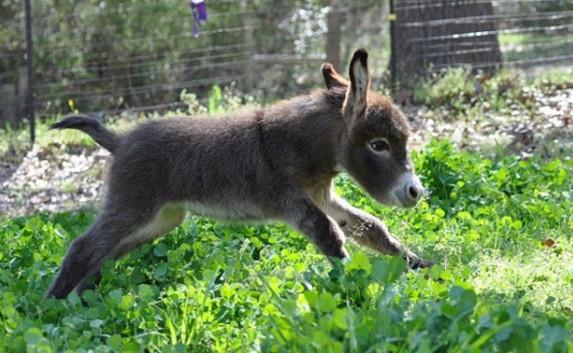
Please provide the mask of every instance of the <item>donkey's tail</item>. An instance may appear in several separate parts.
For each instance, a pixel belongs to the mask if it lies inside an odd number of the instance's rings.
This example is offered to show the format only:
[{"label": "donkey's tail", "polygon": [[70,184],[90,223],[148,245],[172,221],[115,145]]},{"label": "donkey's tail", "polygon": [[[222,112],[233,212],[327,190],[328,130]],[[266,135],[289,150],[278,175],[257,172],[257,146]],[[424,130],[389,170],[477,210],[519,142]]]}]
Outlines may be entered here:
[{"label": "donkey's tail", "polygon": [[62,120],[49,126],[52,129],[74,129],[79,130],[91,136],[98,144],[112,153],[114,153],[119,145],[120,139],[118,135],[104,127],[104,125],[97,120],[89,117],[89,116],[81,114],[71,115],[67,116]]}]

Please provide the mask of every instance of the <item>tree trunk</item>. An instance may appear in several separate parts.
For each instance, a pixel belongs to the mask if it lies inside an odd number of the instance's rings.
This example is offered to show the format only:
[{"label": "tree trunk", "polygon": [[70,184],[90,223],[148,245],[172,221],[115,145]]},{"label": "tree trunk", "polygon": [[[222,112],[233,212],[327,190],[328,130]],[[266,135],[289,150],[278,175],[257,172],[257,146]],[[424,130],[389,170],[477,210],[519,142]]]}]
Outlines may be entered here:
[{"label": "tree trunk", "polygon": [[336,70],[340,70],[341,37],[342,17],[343,17],[339,0],[331,0],[330,5],[330,11],[327,16],[326,54],[327,62],[331,63]]},{"label": "tree trunk", "polygon": [[396,31],[394,42],[397,76],[401,83],[407,84],[408,80],[415,75],[424,75],[430,70],[439,70],[447,67],[468,66],[477,69],[494,70],[501,65],[502,59],[497,34],[497,25],[494,14],[492,3],[481,0],[458,2],[447,0],[430,2],[418,0],[405,3],[396,2]]}]

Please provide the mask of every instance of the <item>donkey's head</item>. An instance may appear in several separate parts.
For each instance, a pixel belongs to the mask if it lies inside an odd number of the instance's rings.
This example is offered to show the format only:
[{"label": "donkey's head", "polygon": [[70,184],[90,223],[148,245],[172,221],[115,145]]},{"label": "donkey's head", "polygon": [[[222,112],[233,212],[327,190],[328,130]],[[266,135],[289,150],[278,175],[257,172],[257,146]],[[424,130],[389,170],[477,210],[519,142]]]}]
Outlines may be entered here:
[{"label": "donkey's head", "polygon": [[409,124],[399,109],[388,99],[370,90],[370,76],[368,68],[368,53],[363,49],[359,49],[354,54],[350,63],[349,72],[350,82],[338,74],[330,64],[323,64],[322,71],[327,87],[342,87],[347,90],[342,111],[347,130],[347,134],[341,142],[338,160],[340,165],[370,194],[379,202],[404,207],[414,207],[424,194],[424,189],[414,171],[408,152],[408,139],[410,132]]}]

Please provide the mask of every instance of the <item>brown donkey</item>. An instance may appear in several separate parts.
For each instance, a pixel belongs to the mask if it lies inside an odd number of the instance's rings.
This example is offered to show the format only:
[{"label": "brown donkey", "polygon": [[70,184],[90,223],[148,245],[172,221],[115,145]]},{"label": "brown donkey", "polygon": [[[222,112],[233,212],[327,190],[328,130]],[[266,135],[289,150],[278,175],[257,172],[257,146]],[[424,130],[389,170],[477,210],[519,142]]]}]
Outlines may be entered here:
[{"label": "brown donkey", "polygon": [[233,220],[254,220],[271,219],[285,222],[306,235],[327,256],[345,259],[349,256],[344,246],[346,234],[357,242],[386,254],[403,256],[412,268],[427,267],[431,264],[404,248],[388,231],[383,222],[371,215],[353,207],[333,192],[333,179],[340,171],[346,171],[371,195],[379,202],[404,207],[414,206],[424,194],[424,190],[412,167],[407,150],[409,125],[399,109],[386,98],[369,89],[370,79],[367,63],[368,53],[362,49],[355,52],[350,64],[348,81],[336,72],[330,64],[323,64],[322,71],[327,88],[262,109],[238,114],[222,119],[165,119],[144,124],[121,136],[109,131],[98,122],[84,116],[71,116],[51,126],[60,129],[78,129],[92,136],[96,142],[113,153],[114,159],[109,173],[108,188],[103,208],[89,229],[72,243],[47,296],[64,298],[75,288],[79,293],[88,286],[86,277],[99,275],[99,268],[105,260],[117,258],[177,227],[183,220],[187,210],[200,215]]}]

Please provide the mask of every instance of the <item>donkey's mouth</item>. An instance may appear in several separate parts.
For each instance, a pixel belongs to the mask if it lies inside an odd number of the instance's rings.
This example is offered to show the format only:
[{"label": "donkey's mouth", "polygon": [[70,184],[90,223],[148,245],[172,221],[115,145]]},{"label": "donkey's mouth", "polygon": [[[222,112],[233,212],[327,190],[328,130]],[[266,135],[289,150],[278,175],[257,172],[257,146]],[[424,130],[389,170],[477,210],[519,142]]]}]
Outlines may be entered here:
[{"label": "donkey's mouth", "polygon": [[394,198],[396,206],[404,208],[411,208],[417,205],[422,197],[422,195],[413,194],[412,190],[406,186],[402,189],[397,189],[399,190],[394,191]]},{"label": "donkey's mouth", "polygon": [[418,201],[418,199],[410,197],[407,194],[404,190],[400,190],[395,192],[394,193],[394,198],[396,202],[396,206],[404,208],[411,208],[417,205]]},{"label": "donkey's mouth", "polygon": [[393,197],[396,202],[397,206],[405,208],[410,208],[416,206],[419,201],[424,197],[425,191],[418,177],[412,172],[403,173],[397,184],[397,186],[393,191]]}]

